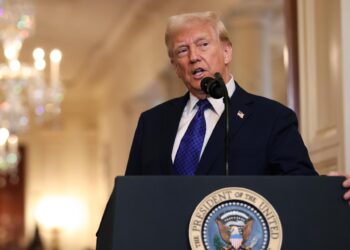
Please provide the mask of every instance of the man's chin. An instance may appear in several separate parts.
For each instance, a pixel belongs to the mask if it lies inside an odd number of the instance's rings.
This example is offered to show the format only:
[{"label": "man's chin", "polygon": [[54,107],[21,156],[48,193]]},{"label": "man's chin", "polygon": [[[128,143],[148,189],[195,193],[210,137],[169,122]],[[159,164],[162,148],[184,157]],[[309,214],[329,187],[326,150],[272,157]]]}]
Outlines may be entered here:
[{"label": "man's chin", "polygon": [[189,87],[192,89],[199,90],[201,90],[201,80],[205,77],[198,79],[194,79],[189,83]]},{"label": "man's chin", "polygon": [[188,88],[189,92],[190,92],[199,99],[205,99],[207,96],[205,92],[199,87],[200,88]]}]

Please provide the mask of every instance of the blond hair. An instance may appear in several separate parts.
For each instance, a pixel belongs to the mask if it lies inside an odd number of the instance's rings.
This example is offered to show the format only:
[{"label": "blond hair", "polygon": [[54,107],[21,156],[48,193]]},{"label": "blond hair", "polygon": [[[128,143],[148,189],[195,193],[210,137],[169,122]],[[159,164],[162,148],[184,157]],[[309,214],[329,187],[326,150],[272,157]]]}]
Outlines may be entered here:
[{"label": "blond hair", "polygon": [[228,32],[225,26],[216,13],[212,11],[204,12],[187,13],[176,15],[169,17],[167,26],[165,34],[165,41],[168,51],[169,57],[172,57],[171,44],[171,39],[173,34],[182,28],[190,23],[195,22],[206,22],[210,24],[215,30],[218,33],[220,41],[233,45],[232,44],[229,37]]}]

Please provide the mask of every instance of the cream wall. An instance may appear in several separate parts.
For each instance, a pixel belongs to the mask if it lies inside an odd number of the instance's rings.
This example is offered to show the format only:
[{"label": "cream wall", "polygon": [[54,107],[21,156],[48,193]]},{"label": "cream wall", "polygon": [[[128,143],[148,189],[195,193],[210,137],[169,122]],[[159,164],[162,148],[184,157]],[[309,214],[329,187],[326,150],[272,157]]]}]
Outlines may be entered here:
[{"label": "cream wall", "polygon": [[344,116],[345,112],[348,108],[343,109],[343,90],[345,83],[342,76],[343,72],[343,58],[347,57],[345,56],[342,49],[341,16],[340,1],[316,0],[299,0],[298,6],[300,74],[301,126],[303,137],[309,149],[311,158],[315,166],[320,173],[327,173],[332,170],[344,172],[344,129]]},{"label": "cream wall", "polygon": [[235,80],[244,87],[247,91],[276,100],[286,105],[287,103],[287,84],[286,69],[284,63],[283,49],[285,45],[283,10],[283,1],[267,1],[263,3],[260,1],[242,1],[237,5],[229,11],[224,19],[233,43],[233,58],[231,66],[231,72],[233,72]]},{"label": "cream wall", "polygon": [[349,72],[350,66],[350,28],[349,30],[350,18],[349,14],[350,12],[350,1],[346,0],[341,0],[340,6],[341,10],[341,32],[342,54],[342,84],[343,88],[342,93],[343,101],[342,106],[343,104],[343,119],[344,123],[343,127],[344,133],[343,132],[344,144],[344,167],[346,172],[350,174],[350,70]]},{"label": "cream wall", "polygon": [[[90,236],[95,233],[99,219],[100,207],[95,205],[106,201],[99,200],[98,190],[96,177],[98,172],[96,165],[96,154],[97,150],[96,139],[96,132],[77,123],[78,124],[66,124],[65,130],[42,130],[39,132],[34,132],[30,136],[35,136],[35,140],[30,140],[26,143],[27,149],[27,161],[28,171],[26,171],[27,180],[25,192],[26,202],[25,208],[26,228],[26,235],[28,236],[33,234],[34,223],[39,223],[44,242],[47,247],[51,245],[53,238],[51,225],[47,225],[48,222],[42,223],[41,217],[37,218],[37,213],[41,206],[48,206],[42,212],[52,220],[55,225],[65,222],[68,227],[72,226],[73,228],[60,229],[60,246],[70,246],[64,249],[81,249],[90,246],[94,244],[94,239]],[[43,205],[50,198],[54,207],[48,205]],[[71,221],[65,221],[61,217],[71,218]],[[60,208],[55,202],[63,202]],[[74,210],[78,207],[77,211]]]}]

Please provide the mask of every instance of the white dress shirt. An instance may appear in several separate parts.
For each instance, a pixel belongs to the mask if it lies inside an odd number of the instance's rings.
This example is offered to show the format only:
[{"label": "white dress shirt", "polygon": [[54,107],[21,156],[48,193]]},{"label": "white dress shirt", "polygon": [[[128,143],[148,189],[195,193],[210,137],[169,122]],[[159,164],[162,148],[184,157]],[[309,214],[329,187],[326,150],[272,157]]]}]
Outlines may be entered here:
[{"label": "white dress shirt", "polygon": [[[199,99],[190,93],[189,99],[185,107],[181,118],[173,147],[172,154],[172,161],[174,162],[177,151],[179,147],[181,141],[191,121],[194,117],[198,109],[196,104]],[[201,156],[210,137],[214,129],[214,128],[223,112],[225,107],[223,102],[223,98],[215,99],[209,96],[208,100],[211,104],[212,108],[205,110],[204,114],[206,122],[206,132],[200,156]],[[232,75],[230,81],[226,85],[229,97],[231,97],[235,90],[235,84]]]}]

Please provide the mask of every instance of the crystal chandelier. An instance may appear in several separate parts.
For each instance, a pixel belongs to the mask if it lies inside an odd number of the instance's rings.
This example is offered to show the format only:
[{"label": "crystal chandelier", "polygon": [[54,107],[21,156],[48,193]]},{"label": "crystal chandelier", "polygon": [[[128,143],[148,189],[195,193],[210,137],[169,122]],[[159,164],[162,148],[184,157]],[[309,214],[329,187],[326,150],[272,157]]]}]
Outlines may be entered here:
[{"label": "crystal chandelier", "polygon": [[18,149],[18,135],[28,130],[30,118],[40,123],[53,118],[60,114],[61,109],[60,107],[63,97],[64,90],[59,75],[59,66],[62,56],[61,52],[57,49],[52,50],[50,54],[50,76],[49,81],[46,80],[45,73],[46,63],[44,50],[40,48],[35,49],[33,52],[34,63],[31,65],[20,62],[19,56],[24,40],[30,36],[34,30],[34,6],[32,1],[28,0],[0,0],[0,39],[2,43],[5,62],[0,64],[0,185],[6,180],[4,176],[9,175],[15,181],[17,174],[17,167],[20,157]]}]

